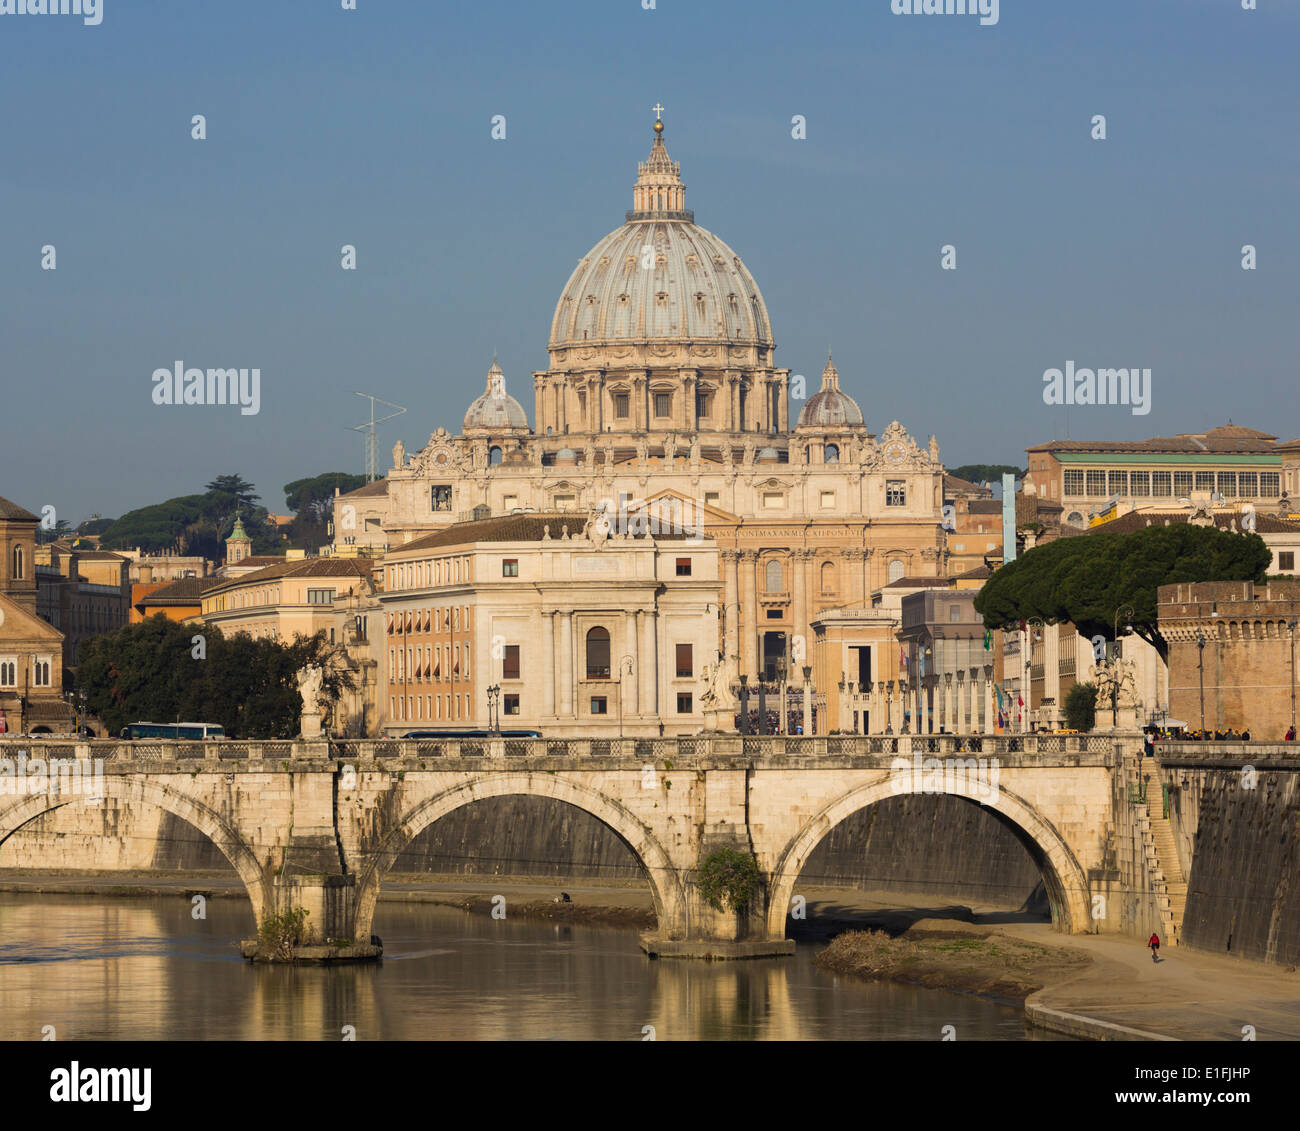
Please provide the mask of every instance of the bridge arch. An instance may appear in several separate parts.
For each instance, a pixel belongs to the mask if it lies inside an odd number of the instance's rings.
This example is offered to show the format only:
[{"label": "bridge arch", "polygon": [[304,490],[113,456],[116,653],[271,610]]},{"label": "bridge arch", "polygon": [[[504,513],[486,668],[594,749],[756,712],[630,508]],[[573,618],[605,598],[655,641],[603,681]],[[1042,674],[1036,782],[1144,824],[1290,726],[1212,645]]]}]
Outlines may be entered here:
[{"label": "bridge arch", "polygon": [[[980,783],[960,776],[941,792],[994,810],[1014,824],[1027,840],[1035,860],[1041,870],[1052,913],[1053,923],[1068,934],[1086,931],[1091,920],[1087,877],[1072,850],[1053,825],[1026,800],[999,785],[992,798],[980,789]],[[807,821],[783,849],[773,870],[767,928],[770,938],[784,938],[787,916],[798,877],[815,848],[834,827],[853,814],[886,799],[912,793],[934,794],[938,791],[915,788],[916,782],[911,774],[885,776],[880,780],[853,789],[826,805],[817,815]]]},{"label": "bridge arch", "polygon": [[477,801],[506,796],[545,797],[581,808],[611,829],[632,851],[647,873],[661,938],[685,938],[688,924],[686,899],[678,874],[664,849],[644,823],[617,801],[598,791],[552,774],[520,772],[483,775],[434,793],[413,805],[368,859],[359,875],[355,935],[359,938],[368,938],[382,881],[403,850],[425,829],[454,810]]},{"label": "bridge arch", "polygon": [[[132,803],[153,805],[181,818],[200,831],[218,848],[240,877],[251,903],[256,927],[261,927],[266,906],[267,888],[262,868],[254,854],[232,826],[209,806],[163,783],[140,776],[106,775],[97,784],[103,797]],[[42,815],[67,805],[85,803],[86,795],[34,793],[18,795],[10,805],[0,804],[0,845],[26,824]]]}]

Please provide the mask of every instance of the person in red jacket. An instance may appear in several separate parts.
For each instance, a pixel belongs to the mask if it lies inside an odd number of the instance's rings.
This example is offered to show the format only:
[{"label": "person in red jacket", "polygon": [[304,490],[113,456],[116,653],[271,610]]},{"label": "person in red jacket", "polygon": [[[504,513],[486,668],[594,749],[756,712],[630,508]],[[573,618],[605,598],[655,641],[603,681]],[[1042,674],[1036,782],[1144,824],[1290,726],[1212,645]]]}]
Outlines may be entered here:
[{"label": "person in red jacket", "polygon": [[1147,945],[1151,949],[1152,953],[1153,962],[1158,962],[1158,950],[1160,945],[1160,941],[1157,934],[1153,933],[1149,940]]}]

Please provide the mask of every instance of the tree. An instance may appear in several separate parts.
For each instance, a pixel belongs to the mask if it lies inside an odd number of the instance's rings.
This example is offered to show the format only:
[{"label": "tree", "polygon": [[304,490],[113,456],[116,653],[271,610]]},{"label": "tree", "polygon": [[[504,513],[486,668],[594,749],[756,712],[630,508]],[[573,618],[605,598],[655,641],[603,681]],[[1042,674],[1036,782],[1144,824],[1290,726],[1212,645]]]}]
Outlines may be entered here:
[{"label": "tree", "polygon": [[318,523],[325,521],[331,513],[334,491],[336,486],[343,494],[365,486],[366,476],[337,472],[296,480],[284,486],[284,491],[287,505],[297,516]]},{"label": "tree", "polygon": [[1169,649],[1158,628],[1157,593],[1159,586],[1183,582],[1222,581],[1262,581],[1272,555],[1260,537],[1178,522],[1125,534],[1101,532],[1061,539],[1033,549],[997,570],[976,596],[975,605],[988,628],[1007,628],[1036,615],[1048,623],[1071,622],[1083,636],[1112,639],[1116,612],[1128,604],[1135,613],[1126,619],[1135,633],[1156,647],[1163,658]]},{"label": "tree", "polygon": [[[328,644],[324,632],[288,643],[242,635],[226,636],[211,626],[178,624],[160,614],[112,633],[91,638],[82,645],[77,685],[86,692],[88,707],[113,735],[133,721],[199,721],[219,724],[234,738],[291,738],[299,733],[301,703],[295,676],[310,663],[324,668],[323,692],[333,701],[356,684],[342,650]],[[194,635],[204,636],[204,658],[194,657]]]},{"label": "tree", "polygon": [[1067,728],[1083,732],[1092,730],[1095,723],[1097,688],[1092,682],[1075,683],[1065,697],[1064,710]]},{"label": "tree", "polygon": [[63,519],[57,519],[53,528],[49,529],[39,525],[36,534],[36,543],[41,544],[67,538],[73,533],[70,523]]},{"label": "tree", "polygon": [[1001,477],[1004,473],[1012,474],[1018,479],[1023,478],[1026,472],[1013,465],[968,464],[946,469],[947,474],[976,483],[1000,483]]}]

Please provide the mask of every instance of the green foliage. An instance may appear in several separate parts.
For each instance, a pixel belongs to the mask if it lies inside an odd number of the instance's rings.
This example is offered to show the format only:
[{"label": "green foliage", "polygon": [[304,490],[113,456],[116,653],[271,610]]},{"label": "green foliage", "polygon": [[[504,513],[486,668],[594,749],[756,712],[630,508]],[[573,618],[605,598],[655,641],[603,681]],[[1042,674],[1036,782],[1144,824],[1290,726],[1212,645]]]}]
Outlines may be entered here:
[{"label": "green foliage", "polygon": [[236,516],[242,515],[255,553],[275,553],[281,546],[280,534],[268,527],[266,508],[255,505],[258,497],[252,490],[253,485],[236,475],[220,475],[205,487],[206,494],[180,496],[131,511],[114,520],[101,520],[101,546],[105,549],[129,549],[138,547],[147,552],[180,552],[220,560],[225,554],[224,541],[233,529]]},{"label": "green foliage", "polygon": [[42,544],[68,538],[72,531],[71,525],[65,520],[57,519],[52,529],[47,529],[42,525],[37,528],[35,540],[38,544]]},{"label": "green foliage", "polygon": [[968,464],[946,469],[947,474],[978,484],[986,482],[993,484],[1000,484],[1002,474],[1007,473],[1013,474],[1017,479],[1023,478],[1026,472],[1018,467],[1011,465]]},{"label": "green foliage", "polygon": [[283,914],[273,914],[266,917],[259,929],[258,936],[262,949],[281,961],[288,961],[293,958],[295,949],[300,943],[309,912],[300,906],[288,910]]},{"label": "green foliage", "polygon": [[297,516],[317,522],[323,522],[331,513],[333,496],[336,486],[341,493],[347,493],[366,485],[365,476],[338,472],[334,472],[296,480],[283,486],[287,505]]},{"label": "green foliage", "polygon": [[[110,735],[134,721],[199,721],[220,724],[232,738],[292,738],[300,731],[301,701],[295,675],[312,663],[324,669],[323,691],[333,700],[355,685],[352,673],[342,662],[340,650],[326,643],[324,632],[289,643],[240,635],[227,637],[214,627],[178,624],[159,614],[111,633],[93,637],[82,645],[77,685],[86,692],[89,710],[102,720]],[[206,659],[192,658],[192,637],[198,633],[206,638]]]},{"label": "green foliage", "polygon": [[729,848],[720,848],[710,853],[699,869],[698,884],[701,895],[710,906],[719,911],[729,908],[741,913],[748,908],[761,889],[761,878],[757,864],[752,854]]},{"label": "green foliage", "polygon": [[1086,733],[1091,730],[1095,724],[1097,689],[1092,682],[1075,683],[1065,697],[1064,710],[1067,728]]},{"label": "green foliage", "polygon": [[997,570],[976,596],[975,605],[988,628],[1009,627],[1036,615],[1049,623],[1070,621],[1083,636],[1112,638],[1116,611],[1129,604],[1135,615],[1121,618],[1165,656],[1168,648],[1157,626],[1157,587],[1182,582],[1219,581],[1262,581],[1272,555],[1258,535],[1237,533],[1177,522],[1122,535],[1102,532],[1060,539],[1033,549]]}]

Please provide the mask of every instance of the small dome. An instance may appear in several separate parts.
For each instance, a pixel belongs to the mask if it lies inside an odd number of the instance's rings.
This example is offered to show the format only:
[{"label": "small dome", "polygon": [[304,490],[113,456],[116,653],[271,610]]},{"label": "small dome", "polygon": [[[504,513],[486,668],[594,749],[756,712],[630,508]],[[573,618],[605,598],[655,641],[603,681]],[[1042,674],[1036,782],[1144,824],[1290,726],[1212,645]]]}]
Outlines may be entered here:
[{"label": "small dome", "polygon": [[838,373],[832,361],[829,357],[823,373],[821,390],[806,401],[799,415],[797,427],[813,429],[819,431],[849,427],[864,427],[865,421],[861,409],[852,398],[840,390]]},{"label": "small dome", "polygon": [[504,374],[495,359],[488,374],[485,393],[473,401],[466,414],[464,421],[465,432],[475,429],[496,432],[514,430],[530,431],[527,414],[518,401],[506,392]]}]

